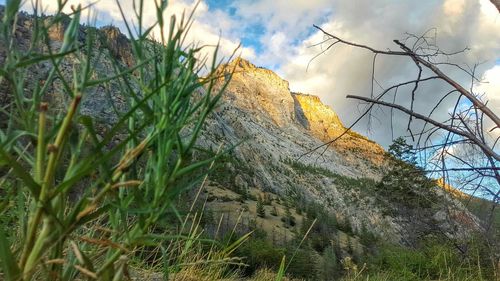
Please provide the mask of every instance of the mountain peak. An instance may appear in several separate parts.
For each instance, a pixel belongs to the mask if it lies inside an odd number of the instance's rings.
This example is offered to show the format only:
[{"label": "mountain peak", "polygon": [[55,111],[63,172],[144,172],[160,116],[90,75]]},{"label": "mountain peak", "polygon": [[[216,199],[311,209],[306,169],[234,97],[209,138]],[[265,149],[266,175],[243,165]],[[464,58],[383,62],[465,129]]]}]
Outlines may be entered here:
[{"label": "mountain peak", "polygon": [[269,86],[275,87],[279,87],[286,91],[290,92],[289,87],[289,82],[285,80],[279,76],[273,71],[266,68],[257,66],[249,61],[240,57],[234,59],[223,67],[227,71],[231,71],[234,69],[233,79],[239,79],[243,77],[241,76],[246,76],[245,80],[248,76],[252,76],[252,77],[262,81],[266,80]]},{"label": "mountain peak", "polygon": [[[231,81],[228,86],[225,94],[223,98],[232,104],[255,113],[259,113],[260,117],[265,117],[269,119],[274,123],[280,126],[290,125],[294,119],[294,102],[289,89],[289,83],[270,70],[257,66],[246,60],[241,58],[237,58],[229,63],[219,68],[226,73],[233,72]],[[224,81],[227,75],[221,75]]]},{"label": "mountain peak", "polygon": [[228,67],[236,67],[237,69],[244,70],[251,70],[259,68],[253,64],[249,61],[240,57],[237,57],[227,64]]}]

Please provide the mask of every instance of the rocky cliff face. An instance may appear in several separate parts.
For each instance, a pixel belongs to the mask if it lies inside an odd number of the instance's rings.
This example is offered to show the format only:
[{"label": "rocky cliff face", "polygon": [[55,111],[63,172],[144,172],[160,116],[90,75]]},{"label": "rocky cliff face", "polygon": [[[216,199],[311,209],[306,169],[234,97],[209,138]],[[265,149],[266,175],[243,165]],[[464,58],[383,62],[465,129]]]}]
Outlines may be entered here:
[{"label": "rocky cliff face", "polygon": [[286,126],[292,123],[295,119],[294,104],[294,100],[290,94],[289,83],[281,78],[271,71],[263,68],[259,68],[247,61],[242,59],[236,59],[226,67],[234,70],[233,80],[228,87],[227,94],[223,97],[225,101],[243,110],[251,112],[261,112],[257,117],[261,120],[265,118],[271,121],[277,126]]},{"label": "rocky cliff face", "polygon": [[[236,59],[224,68],[227,74],[234,69],[235,73],[227,88],[226,92],[220,107],[216,114],[223,120],[239,125],[232,127],[239,132],[235,139],[240,139],[246,136],[260,144],[265,144],[269,143],[269,147],[263,147],[259,149],[268,152],[273,159],[301,159],[304,163],[321,167],[346,176],[378,178],[383,165],[385,151],[376,143],[354,132],[349,132],[330,146],[323,146],[324,142],[328,142],[341,135],[346,129],[335,112],[320,101],[319,97],[291,92],[287,82],[269,70],[257,67],[244,59]],[[226,81],[222,78],[221,84]]]},{"label": "rocky cliff face", "polygon": [[298,93],[292,93],[295,103],[295,109],[299,123],[305,128],[309,130],[318,138],[326,142],[327,142],[337,137],[344,132],[345,128],[336,113],[332,109],[321,102],[320,98],[316,96]]},{"label": "rocky cliff face", "polygon": [[[386,151],[376,143],[354,132],[350,132],[329,146],[320,146],[344,133],[346,129],[335,112],[315,96],[289,92],[287,82],[270,71],[257,67],[245,60],[237,59],[224,68],[226,72],[222,77],[227,77],[232,68],[236,71],[217,110],[208,122],[200,144],[215,151],[220,144],[230,146],[244,140],[234,151],[235,162],[228,164],[227,176],[214,179],[214,186],[220,189],[240,190],[247,189],[259,196],[268,193],[284,198],[292,198],[318,204],[341,221],[346,221],[356,230],[367,227],[387,239],[410,245],[420,236],[439,229],[453,236],[466,236],[469,230],[477,227],[477,220],[456,201],[444,193],[435,192],[445,204],[437,210],[417,210],[378,196],[375,187],[384,172],[387,160]],[[246,201],[229,207],[228,203],[215,203],[217,211],[244,210],[251,206],[248,217],[255,216],[255,206]],[[458,220],[456,212],[469,219],[467,226]],[[233,202],[239,197],[233,194]]]},{"label": "rocky cliff face", "polygon": [[[337,137],[345,131],[345,127],[332,109],[322,103],[318,97],[290,92],[288,83],[270,70],[260,68],[243,59],[237,59],[221,70],[221,86],[229,76],[232,68],[235,72],[219,106],[207,121],[199,145],[215,152],[221,147],[229,147],[237,145],[219,171],[213,175],[207,192],[211,207],[218,212],[235,212],[240,209],[246,218],[255,218],[255,196],[271,196],[278,212],[285,212],[284,202],[288,202],[286,208],[299,204],[320,206],[322,210],[356,230],[366,228],[377,235],[402,244],[411,244],[420,234],[436,231],[455,237],[465,236],[476,227],[476,219],[457,202],[445,193],[436,191],[435,196],[443,202],[437,209],[422,211],[403,206],[377,194],[375,187],[382,175],[387,161],[384,149],[374,142],[354,132],[349,132],[331,145],[323,146],[325,142]],[[116,121],[116,115],[125,110],[126,104],[117,87],[110,85],[107,89],[100,87],[89,89],[84,95],[80,111],[95,117],[101,122],[99,130],[104,130]],[[96,51],[118,58],[125,67],[134,64],[129,42],[117,29],[107,27],[98,32],[103,39],[94,47]],[[53,94],[47,99],[53,107],[62,110],[67,102],[60,81],[56,80],[52,86]],[[30,41],[29,30],[32,21],[26,17],[19,21],[19,40],[15,44],[24,49]],[[113,72],[112,64],[104,54],[93,60],[98,73],[105,76]],[[79,62],[74,56],[67,56],[61,63],[61,72],[69,77]],[[56,49],[66,26],[62,24],[54,27],[48,35]],[[49,71],[43,62],[33,68],[32,81],[42,81]],[[280,222],[256,218],[268,232],[280,227]],[[9,104],[9,89],[0,85],[0,104]],[[0,43],[0,63],[5,55]],[[240,198],[241,194],[253,194],[254,197]],[[298,210],[291,213],[298,218],[302,218]],[[332,237],[340,237],[342,233],[332,233]],[[293,231],[289,230],[289,236],[294,236]]]}]

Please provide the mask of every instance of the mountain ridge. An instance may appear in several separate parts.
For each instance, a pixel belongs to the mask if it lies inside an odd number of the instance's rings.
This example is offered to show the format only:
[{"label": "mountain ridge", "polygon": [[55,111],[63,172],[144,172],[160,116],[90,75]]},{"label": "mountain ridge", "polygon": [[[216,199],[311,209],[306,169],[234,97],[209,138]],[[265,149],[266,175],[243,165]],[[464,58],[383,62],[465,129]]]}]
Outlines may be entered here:
[{"label": "mountain ridge", "polygon": [[[324,147],[324,142],[342,134],[346,129],[336,114],[316,96],[294,93],[289,90],[283,79],[268,70],[256,67],[248,61],[237,59],[226,66],[224,78],[234,69],[235,73],[215,114],[217,121],[208,120],[209,126],[205,131],[208,135],[201,136],[209,143],[211,138],[210,134],[218,131],[217,127],[233,128],[222,139],[219,134],[216,141],[209,145],[201,144],[216,149],[217,143],[249,137],[235,149],[235,157],[247,163],[252,163],[252,177],[242,171],[231,169],[230,173],[237,174],[233,182],[229,181],[226,185],[243,186],[255,191],[255,196],[269,193],[281,196],[297,196],[308,202],[315,202],[322,206],[340,220],[346,220],[358,231],[367,226],[379,235],[409,246],[422,232],[431,231],[435,227],[441,227],[453,237],[455,227],[463,231],[456,231],[456,237],[466,237],[470,230],[478,228],[479,221],[463,207],[461,203],[436,188],[432,193],[452,205],[457,214],[449,213],[448,207],[436,212],[422,211],[423,215],[413,214],[415,222],[399,216],[387,216],[380,204],[370,193],[387,168],[388,158],[387,153],[381,146],[354,132],[349,132],[332,144]],[[338,179],[351,178],[362,183],[360,188],[355,190],[343,185]],[[218,203],[216,209],[220,210],[225,208]],[[468,219],[455,220],[451,217]],[[247,215],[255,214],[255,209]],[[319,151],[313,149],[323,146]],[[288,171],[291,167],[296,173]],[[226,81],[223,77],[221,84]],[[394,203],[386,202],[389,206]]]}]

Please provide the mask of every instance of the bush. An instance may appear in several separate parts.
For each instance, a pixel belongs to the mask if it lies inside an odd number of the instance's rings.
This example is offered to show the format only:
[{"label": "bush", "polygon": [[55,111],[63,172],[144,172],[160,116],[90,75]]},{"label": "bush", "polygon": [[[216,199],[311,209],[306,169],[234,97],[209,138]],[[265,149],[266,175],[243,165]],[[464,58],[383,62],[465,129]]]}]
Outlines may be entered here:
[{"label": "bush", "polygon": [[303,249],[298,249],[290,248],[288,251],[287,256],[291,260],[287,270],[287,274],[294,277],[303,278],[307,278],[310,280],[316,280],[316,272],[317,264],[320,260],[320,256],[316,252],[311,249],[307,248]]},{"label": "bush", "polygon": [[273,207],[270,214],[273,216],[278,216],[278,212],[276,206],[273,206]]},{"label": "bush", "polygon": [[256,206],[257,217],[258,216],[262,218],[265,218],[266,214],[264,207],[264,205],[262,197],[259,195]]},{"label": "bush", "polygon": [[236,255],[239,256],[244,257],[244,262],[248,264],[248,267],[244,268],[245,274],[248,276],[254,273],[257,269],[262,268],[269,268],[274,270],[278,269],[285,251],[282,249],[275,247],[266,240],[258,238],[259,239],[252,239],[248,241],[244,244],[237,250]]},{"label": "bush", "polygon": [[[8,91],[9,103],[0,105],[10,119],[0,127],[0,169],[11,172],[0,174],[2,201],[1,217],[10,217],[9,223],[0,222],[0,255],[3,278],[7,280],[55,280],[89,279],[118,280],[124,278],[128,261],[134,257],[135,250],[152,244],[162,246],[169,231],[164,220],[171,216],[172,202],[182,192],[196,184],[205,175],[198,172],[219,157],[190,161],[192,152],[205,120],[217,103],[223,90],[214,91],[217,65],[213,65],[204,78],[198,77],[202,70],[197,57],[200,49],[186,48],[181,44],[191,21],[177,22],[174,16],[171,20],[172,29],[168,28],[162,18],[157,19],[156,25],[164,36],[159,43],[150,39],[152,30],[140,25],[129,31],[132,67],[117,58],[110,46],[106,49],[98,39],[100,30],[80,26],[81,6],[73,7],[71,18],[61,12],[68,1],[59,1],[59,9],[54,16],[45,18],[33,17],[27,49],[17,45],[21,26],[17,21],[21,1],[7,1],[0,27],[0,46],[6,53],[0,69],[0,89]],[[93,103],[96,95],[111,103],[109,123],[104,124],[99,112],[79,111],[85,103]],[[52,28],[66,27],[60,48],[55,49],[46,37]],[[33,68],[48,69],[42,84],[35,83]],[[136,7],[134,23],[142,23],[142,0]],[[167,3],[163,1],[156,8],[156,15],[163,15]],[[109,97],[96,89],[117,89]],[[164,253],[157,256],[166,264],[172,257]],[[109,69],[101,71],[105,64]]]},{"label": "bush", "polygon": [[330,280],[334,280],[334,278],[338,278],[342,272],[338,262],[336,254],[334,248],[329,246],[325,248],[321,259],[316,266],[316,275],[319,280],[323,280],[327,281]]},{"label": "bush", "polygon": [[285,227],[293,227],[296,225],[296,221],[294,216],[292,214],[289,207],[287,206],[285,206],[285,213],[281,220],[284,224]]},{"label": "bush", "polygon": [[384,275],[389,276],[394,280],[493,280],[494,272],[490,270],[491,265],[480,265],[477,262],[481,255],[476,255],[469,257],[462,257],[453,246],[445,242],[427,241],[420,249],[410,249],[392,245],[381,245],[377,255],[368,260],[369,266],[368,275]]}]

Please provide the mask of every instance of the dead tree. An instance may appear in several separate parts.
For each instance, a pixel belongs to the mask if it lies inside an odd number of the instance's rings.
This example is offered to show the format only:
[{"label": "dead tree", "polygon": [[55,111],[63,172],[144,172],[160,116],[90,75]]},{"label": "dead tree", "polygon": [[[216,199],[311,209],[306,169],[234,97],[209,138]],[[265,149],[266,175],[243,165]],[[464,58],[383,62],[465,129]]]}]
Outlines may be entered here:
[{"label": "dead tree", "polygon": [[[500,156],[498,146],[500,135],[500,119],[480,94],[475,92],[475,86],[482,81],[474,75],[477,65],[472,67],[464,66],[450,62],[450,57],[465,52],[467,48],[454,52],[443,52],[435,43],[435,38],[427,32],[421,36],[409,35],[403,40],[393,40],[397,50],[381,50],[353,42],[347,41],[316,26],[324,35],[325,39],[321,44],[326,44],[326,48],[319,55],[340,44],[373,52],[372,88],[371,96],[347,95],[348,99],[356,99],[366,104],[366,108],[355,122],[339,137],[319,147],[324,149],[341,137],[364,118],[372,118],[372,110],[381,107],[389,108],[393,117],[393,111],[400,111],[408,116],[407,132],[414,142],[416,149],[427,155],[425,168],[432,177],[440,177],[445,180],[454,179],[453,183],[456,187],[466,190],[468,194],[485,196],[494,202],[493,209],[499,203],[500,185]],[[416,77],[404,82],[395,84],[376,93],[373,84],[376,80],[375,66],[377,57],[388,59],[396,57],[407,58],[417,71]],[[414,102],[420,98],[423,85],[432,81],[443,83],[450,91],[435,95],[434,106],[430,112],[418,112]],[[471,87],[465,87],[445,73],[443,66],[456,68],[471,78]],[[448,120],[440,120],[435,116],[440,107],[445,101],[454,103],[454,108],[447,116]],[[407,95],[408,107],[396,101],[396,96]],[[418,131],[414,131],[416,126],[419,122]]]}]

